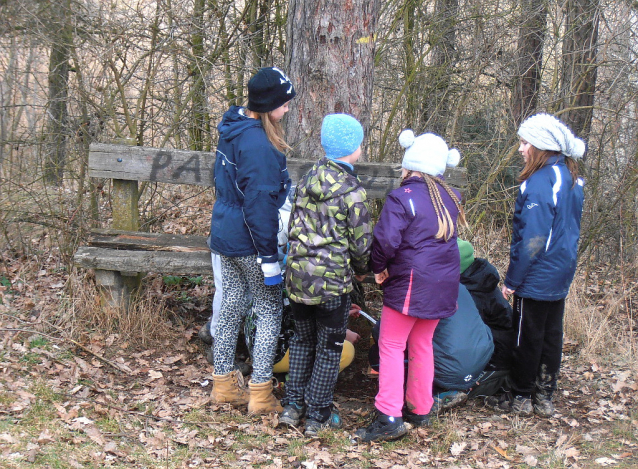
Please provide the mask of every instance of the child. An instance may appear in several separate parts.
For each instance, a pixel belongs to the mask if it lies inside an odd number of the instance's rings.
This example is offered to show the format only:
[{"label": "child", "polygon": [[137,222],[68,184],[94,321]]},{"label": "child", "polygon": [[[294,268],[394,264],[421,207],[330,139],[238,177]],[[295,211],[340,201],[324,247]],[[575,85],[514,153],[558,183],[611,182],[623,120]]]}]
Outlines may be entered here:
[{"label": "child", "polygon": [[415,425],[426,425],[429,420],[428,414],[433,404],[432,389],[434,370],[432,338],[439,319],[453,315],[457,308],[460,260],[457,244],[457,218],[465,222],[459,195],[439,178],[447,166],[456,166],[461,158],[457,149],[450,150],[442,138],[429,132],[416,138],[411,130],[404,130],[398,140],[406,150],[403,160],[403,180],[401,186],[389,193],[374,232],[371,265],[377,283],[382,285],[384,296],[379,344],[380,354],[379,389],[375,402],[378,418],[368,427],[357,431],[357,436],[364,441],[397,439],[407,432],[402,416],[404,400],[404,352],[407,344],[409,353],[407,383],[405,390],[406,418]]},{"label": "child", "polygon": [[[280,121],[288,110],[289,101],[297,94],[288,77],[279,68],[261,68],[248,82],[248,108],[234,106],[227,111],[218,127],[220,135],[215,166],[216,201],[213,209],[209,244],[212,251],[220,253],[223,293],[214,343],[214,385],[211,397],[213,402],[240,405],[248,403],[248,413],[266,413],[282,410],[272,393],[272,368],[280,327],[282,310],[281,271],[278,262],[277,236],[279,219],[278,210],[284,203],[290,186],[284,151],[289,148],[284,139]],[[234,370],[235,349],[242,319],[249,306],[248,291],[252,295],[253,307],[258,318],[252,374],[248,392],[242,385],[241,374]]]},{"label": "child", "polygon": [[[490,396],[499,392],[506,384],[509,373],[513,341],[512,312],[511,305],[503,297],[499,286],[500,278],[497,269],[485,259],[474,258],[472,244],[457,237],[460,256],[460,280],[457,312],[452,316],[439,320],[433,336],[434,370],[434,402],[429,415],[434,415],[462,404],[469,398]],[[379,358],[378,343],[380,322],[371,330],[376,343],[369,349],[370,366],[378,371]]]},{"label": "child", "polygon": [[533,412],[540,416],[549,417],[555,412],[551,397],[555,390],[561,359],[565,300],[576,269],[577,249],[584,196],[582,179],[578,178],[577,161],[585,153],[585,143],[579,139],[559,120],[549,114],[537,114],[523,122],[518,132],[520,139],[519,149],[525,164],[519,178],[521,185],[515,207],[509,266],[502,290],[504,298],[514,293],[514,321],[517,332],[516,345],[513,352],[512,381],[512,395],[499,403],[500,410],[508,410],[523,415],[529,415]]},{"label": "child", "polygon": [[295,322],[295,332],[290,344],[290,370],[285,388],[284,410],[279,420],[284,424],[296,426],[306,414],[305,436],[315,437],[322,428],[342,426],[340,416],[333,407],[333,393],[339,370],[339,366],[350,307],[350,293],[353,289],[353,273],[360,281],[368,270],[369,252],[372,239],[366,192],[361,185],[352,166],[360,157],[363,128],[354,117],[344,114],[332,114],[324,118],[321,131],[321,141],[325,154],[302,179],[297,188],[290,221],[288,257],[286,271],[286,285]]}]

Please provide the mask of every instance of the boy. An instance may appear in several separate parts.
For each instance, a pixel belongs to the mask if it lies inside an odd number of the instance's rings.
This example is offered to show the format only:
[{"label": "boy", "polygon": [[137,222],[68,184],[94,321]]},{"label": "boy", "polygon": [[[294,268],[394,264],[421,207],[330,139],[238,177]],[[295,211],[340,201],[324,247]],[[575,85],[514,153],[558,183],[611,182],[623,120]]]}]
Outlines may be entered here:
[{"label": "boy", "polygon": [[289,245],[286,273],[286,285],[295,322],[295,333],[290,345],[290,371],[285,387],[284,410],[280,419],[283,424],[297,426],[301,418],[306,415],[305,436],[315,437],[321,429],[341,427],[341,418],[332,404],[350,307],[350,293],[353,289],[352,277],[362,280],[367,272],[372,235],[366,192],[361,185],[352,165],[360,157],[363,128],[354,117],[344,114],[331,114],[324,118],[321,131],[321,141],[325,154],[302,179],[297,188],[290,220]]}]

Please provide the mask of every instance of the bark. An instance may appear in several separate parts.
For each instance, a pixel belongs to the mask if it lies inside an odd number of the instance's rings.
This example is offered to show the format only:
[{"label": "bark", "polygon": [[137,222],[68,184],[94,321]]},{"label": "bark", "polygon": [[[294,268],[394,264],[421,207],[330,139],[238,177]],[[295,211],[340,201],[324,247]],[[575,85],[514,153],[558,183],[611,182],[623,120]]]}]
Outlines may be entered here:
[{"label": "bark", "polygon": [[432,63],[429,75],[433,89],[425,98],[423,102],[424,112],[424,120],[427,124],[427,130],[432,131],[440,135],[445,136],[446,127],[450,116],[450,89],[453,70],[457,59],[456,46],[456,19],[458,15],[459,5],[458,0],[437,0],[435,6],[434,26],[431,33],[432,53]]},{"label": "bark", "polygon": [[563,44],[562,65],[562,110],[561,117],[572,129],[578,135],[586,138],[590,133],[597,76],[597,64],[596,57],[597,53],[598,31],[600,17],[599,0],[568,0],[565,5],[566,31]]},{"label": "bark", "polygon": [[66,159],[66,150],[68,126],[68,112],[67,107],[69,72],[69,64],[72,35],[70,11],[70,0],[65,0],[62,5],[53,5],[50,9],[51,19],[50,30],[51,46],[49,60],[48,83],[47,122],[44,148],[45,152],[45,161],[44,176],[46,181],[57,186],[62,184]]},{"label": "bark", "polygon": [[330,113],[349,113],[362,123],[367,136],[371,122],[372,93],[377,14],[379,10],[379,0],[355,0],[344,2],[325,0],[314,1],[306,0],[289,0],[287,33],[288,37],[287,72],[296,87],[297,94],[286,119],[286,133],[288,142],[293,145],[296,155],[308,159],[321,157],[320,132],[323,116]]},{"label": "bark", "polygon": [[404,76],[410,81],[409,92],[408,96],[406,96],[405,127],[414,129],[419,128],[417,114],[419,95],[416,91],[421,87],[421,83],[413,78],[416,76],[415,40],[417,33],[415,26],[416,0],[406,0],[401,11],[403,23],[404,36],[403,38],[404,60]]},{"label": "bark", "polygon": [[511,107],[513,127],[517,128],[525,118],[534,113],[538,102],[538,95],[541,83],[542,55],[547,24],[547,6],[544,0],[523,0],[521,6],[521,25],[519,29],[518,54],[515,64],[515,74],[513,82],[511,97]]},{"label": "bark", "polygon": [[205,141],[210,133],[210,124],[207,109],[207,102],[205,78],[203,71],[204,57],[205,52],[204,45],[204,16],[206,0],[195,0],[193,16],[193,32],[191,36],[192,50],[192,56],[189,68],[192,86],[192,110],[190,118],[191,121],[189,130],[190,138],[189,148],[197,151],[203,151],[205,147]]}]

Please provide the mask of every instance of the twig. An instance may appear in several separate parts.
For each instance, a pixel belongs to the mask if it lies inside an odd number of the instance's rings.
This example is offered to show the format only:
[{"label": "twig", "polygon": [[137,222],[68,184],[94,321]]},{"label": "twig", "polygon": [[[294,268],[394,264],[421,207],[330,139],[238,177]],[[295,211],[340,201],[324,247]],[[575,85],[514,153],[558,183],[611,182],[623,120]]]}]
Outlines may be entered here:
[{"label": "twig", "polygon": [[[55,337],[35,330],[31,330],[15,328],[1,328],[0,331],[15,332],[34,333],[53,340],[69,342],[87,353],[92,355],[101,361],[120,371],[125,373],[130,376],[132,373],[130,369],[127,369],[115,363],[92,351],[86,347],[72,339],[60,337]],[[49,323],[48,324],[59,332],[60,332],[59,328]],[[0,314],[17,319],[13,316],[7,315],[4,313],[0,313]]]}]

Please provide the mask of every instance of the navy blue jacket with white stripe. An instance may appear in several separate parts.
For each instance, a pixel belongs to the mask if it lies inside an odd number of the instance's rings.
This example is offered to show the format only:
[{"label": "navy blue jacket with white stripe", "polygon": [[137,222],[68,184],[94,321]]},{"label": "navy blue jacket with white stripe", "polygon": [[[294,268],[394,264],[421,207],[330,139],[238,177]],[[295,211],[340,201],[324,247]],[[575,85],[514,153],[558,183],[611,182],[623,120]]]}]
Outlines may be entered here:
[{"label": "navy blue jacket with white stripe", "polygon": [[585,182],[580,178],[573,185],[571,174],[565,163],[565,157],[561,155],[549,158],[546,164],[522,183],[516,202],[513,223],[509,267],[504,282],[507,287],[515,291],[516,296],[543,301],[556,301],[566,297],[576,269],[577,247],[580,234],[580,226],[584,197],[583,187]]},{"label": "navy blue jacket with white stripe", "polygon": [[279,215],[278,210],[284,203],[290,187],[291,181],[288,174],[285,155],[274,147],[267,137],[260,120],[246,117],[241,107],[233,106],[224,115],[218,127],[220,135],[216,153],[215,172],[216,203],[213,207],[209,245],[212,250],[228,257],[244,257],[256,254],[263,263],[278,262],[278,248],[277,235],[279,227]]}]

